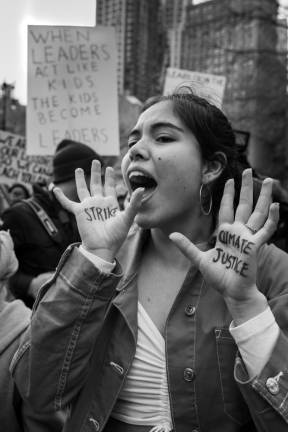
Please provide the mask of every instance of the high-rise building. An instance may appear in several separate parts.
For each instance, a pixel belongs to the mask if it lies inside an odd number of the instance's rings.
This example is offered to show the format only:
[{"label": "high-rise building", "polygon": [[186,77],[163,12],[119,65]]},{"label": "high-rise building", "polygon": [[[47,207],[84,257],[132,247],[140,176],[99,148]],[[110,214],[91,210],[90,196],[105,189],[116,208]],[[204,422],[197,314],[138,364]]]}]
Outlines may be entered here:
[{"label": "high-rise building", "polygon": [[118,52],[118,83],[119,93],[126,92],[135,96],[142,101],[155,93],[159,92],[161,83],[161,75],[163,72],[163,64],[165,57],[166,39],[163,22],[162,5],[162,0],[153,0],[153,2],[148,2],[145,0],[97,0],[96,23],[102,25],[110,25],[115,27]]},{"label": "high-rise building", "polygon": [[286,144],[286,122],[285,118],[286,102],[286,66],[281,62],[277,48],[278,33],[277,18],[277,12],[278,4],[276,0],[212,0],[199,4],[188,4],[185,24],[183,28],[180,67],[185,69],[215,74],[225,75],[227,79],[224,102],[224,109],[235,129],[239,129],[250,133],[249,154],[249,160],[253,167],[264,174],[280,177],[287,177],[285,164]]},{"label": "high-rise building", "polygon": [[180,0],[176,1],[172,0],[165,0],[164,5],[165,17],[165,21],[169,46],[169,66],[179,68],[181,60],[181,50],[183,29],[186,22],[187,5],[191,3],[191,0]]},{"label": "high-rise building", "polygon": [[117,72],[118,82],[118,89],[119,93],[123,93],[124,89],[124,66],[125,44],[126,8],[126,0],[97,0],[96,17],[96,23],[101,25],[112,26],[115,28],[116,40],[116,45],[118,60],[118,68]]}]

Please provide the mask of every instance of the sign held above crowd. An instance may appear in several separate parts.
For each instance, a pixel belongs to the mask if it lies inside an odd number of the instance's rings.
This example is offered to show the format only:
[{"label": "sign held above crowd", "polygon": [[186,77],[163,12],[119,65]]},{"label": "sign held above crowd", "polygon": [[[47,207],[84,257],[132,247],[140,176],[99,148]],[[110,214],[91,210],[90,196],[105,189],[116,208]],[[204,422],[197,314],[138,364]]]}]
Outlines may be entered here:
[{"label": "sign held above crowd", "polygon": [[181,86],[186,86],[192,89],[195,94],[204,98],[221,109],[224,96],[226,81],[226,77],[224,76],[205,73],[187,70],[179,69],[170,67],[166,69],[166,74],[163,93],[166,95],[174,91]]},{"label": "sign held above crowd", "polygon": [[16,182],[29,184],[38,182],[43,183],[51,181],[52,171],[52,156],[30,156],[26,154],[26,146],[24,137],[0,130],[0,158],[1,162],[0,167],[0,183],[11,185]]},{"label": "sign held above crowd", "polygon": [[117,62],[115,38],[115,31],[113,27],[37,26],[28,26],[28,94],[27,117],[27,154],[53,155],[57,144],[65,138],[81,142],[89,146],[102,155],[119,155],[119,135],[117,89]]}]

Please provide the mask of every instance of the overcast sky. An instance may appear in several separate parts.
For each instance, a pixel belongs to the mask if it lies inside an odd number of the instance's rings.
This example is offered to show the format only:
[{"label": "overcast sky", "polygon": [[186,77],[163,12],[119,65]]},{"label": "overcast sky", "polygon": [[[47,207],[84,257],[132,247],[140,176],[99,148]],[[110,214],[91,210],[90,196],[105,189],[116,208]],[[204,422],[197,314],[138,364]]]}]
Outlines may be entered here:
[{"label": "overcast sky", "polygon": [[[93,26],[95,23],[95,18],[96,0],[0,0],[1,9],[0,16],[0,84],[4,81],[15,85],[14,96],[19,99],[21,103],[26,103],[26,66],[26,50],[27,24],[68,25],[78,25]],[[281,3],[288,7],[288,0],[281,0]],[[198,3],[205,0],[197,0]]]},{"label": "overcast sky", "polygon": [[27,43],[26,45],[27,31],[27,24],[66,25],[80,25],[91,26],[95,25],[95,18],[96,0],[0,0],[1,7],[0,14],[0,85],[4,80],[15,85],[14,96],[19,99],[21,103],[26,103],[26,79],[27,75],[26,70],[27,65],[26,61]]}]

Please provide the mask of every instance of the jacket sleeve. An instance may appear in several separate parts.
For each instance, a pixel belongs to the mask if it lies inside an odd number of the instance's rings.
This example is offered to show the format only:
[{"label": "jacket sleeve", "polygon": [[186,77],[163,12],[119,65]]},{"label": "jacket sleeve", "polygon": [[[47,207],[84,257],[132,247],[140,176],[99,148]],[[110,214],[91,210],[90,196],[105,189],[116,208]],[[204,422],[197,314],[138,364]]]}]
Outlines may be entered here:
[{"label": "jacket sleeve", "polygon": [[35,303],[30,326],[20,347],[13,358],[10,369],[22,396],[28,400],[32,406],[41,411],[52,411],[61,409],[69,405],[84,385],[89,369],[89,363],[97,336],[101,329],[108,306],[115,293],[115,289],[121,277],[120,267],[117,263],[113,274],[108,275],[100,272],[73,244],[66,251],[60,261],[53,279],[42,287]]},{"label": "jacket sleeve", "polygon": [[288,255],[273,245],[265,246],[262,248],[259,258],[259,266],[257,278],[257,286],[264,293],[267,298],[272,311],[280,328],[280,334],[269,359],[259,375],[250,380],[244,364],[240,356],[236,358],[234,373],[235,378],[248,405],[258,431],[280,432],[288,431]]}]

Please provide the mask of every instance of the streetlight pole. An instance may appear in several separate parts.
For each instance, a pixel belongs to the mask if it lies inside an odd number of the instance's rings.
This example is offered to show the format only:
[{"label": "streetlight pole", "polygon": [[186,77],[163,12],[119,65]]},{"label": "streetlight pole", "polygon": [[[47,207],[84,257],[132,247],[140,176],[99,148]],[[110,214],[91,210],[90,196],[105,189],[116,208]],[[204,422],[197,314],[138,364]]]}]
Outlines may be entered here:
[{"label": "streetlight pole", "polygon": [[11,99],[11,93],[14,88],[14,85],[10,84],[8,84],[4,81],[1,86],[2,94],[2,121],[1,128],[4,132],[6,129],[7,117],[10,99]]}]

